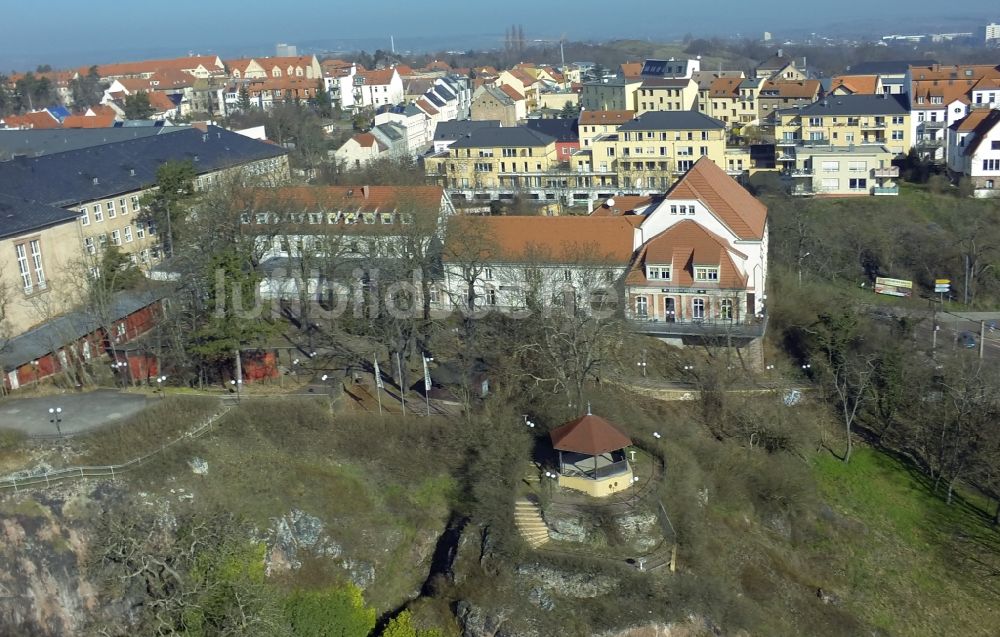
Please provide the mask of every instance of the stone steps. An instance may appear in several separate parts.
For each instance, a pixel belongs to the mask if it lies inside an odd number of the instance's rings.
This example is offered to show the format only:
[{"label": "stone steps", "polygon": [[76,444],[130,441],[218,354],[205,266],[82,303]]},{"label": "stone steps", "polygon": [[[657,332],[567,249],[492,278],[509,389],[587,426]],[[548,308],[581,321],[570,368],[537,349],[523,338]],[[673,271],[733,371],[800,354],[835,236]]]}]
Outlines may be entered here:
[{"label": "stone steps", "polygon": [[526,499],[522,498],[515,502],[514,522],[519,532],[527,544],[533,548],[537,548],[549,542],[549,530],[542,517],[538,505]]}]

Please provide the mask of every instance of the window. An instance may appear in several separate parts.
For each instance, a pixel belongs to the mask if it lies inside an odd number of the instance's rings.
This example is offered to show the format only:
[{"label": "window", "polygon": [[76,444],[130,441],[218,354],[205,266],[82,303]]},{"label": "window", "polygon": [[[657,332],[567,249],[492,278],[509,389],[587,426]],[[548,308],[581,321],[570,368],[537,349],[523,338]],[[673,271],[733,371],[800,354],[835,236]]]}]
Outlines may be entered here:
[{"label": "window", "polygon": [[488,281],[493,280],[493,272],[492,268],[487,267],[483,269],[483,279]]},{"label": "window", "polygon": [[124,226],[124,242],[129,243],[133,241],[132,229],[131,225]]},{"label": "window", "polygon": [[145,237],[145,226],[144,222],[136,222],[136,238],[141,239]]},{"label": "window", "polygon": [[719,268],[717,267],[697,266],[699,267],[695,267],[695,281],[718,281],[719,277]]},{"label": "window", "polygon": [[121,322],[116,325],[116,332],[117,336],[121,337],[126,335],[126,324],[123,322]]},{"label": "window", "polygon": [[87,253],[92,255],[96,253],[96,249],[93,237],[86,237],[84,240],[85,245],[85,249]]},{"label": "window", "polygon": [[994,140],[992,141],[991,142],[991,150],[1000,150],[1000,140]]},{"label": "window", "polygon": [[850,189],[855,190],[862,190],[867,189],[867,180],[863,178],[851,178],[849,181],[849,185]]},{"label": "window", "polygon": [[810,117],[808,123],[811,126],[821,126],[822,124],[822,118],[820,117]]},{"label": "window", "polygon": [[893,125],[900,125],[904,124],[904,117],[902,116],[893,116],[891,121]]},{"label": "window", "polygon": [[983,171],[995,171],[1000,170],[1000,159],[983,159]]},{"label": "window", "polygon": [[122,216],[128,214],[128,208],[126,204],[126,200],[125,198],[121,198],[120,200],[119,198],[119,205],[121,212]]},{"label": "window", "polygon": [[488,172],[492,171],[492,164],[487,162],[475,162],[474,167],[475,172]]},{"label": "window", "polygon": [[25,244],[18,244],[15,246],[19,272],[21,276],[23,288],[26,294],[30,294],[33,289],[33,284],[30,269],[28,263],[27,253]]},{"label": "window", "polygon": [[834,191],[839,189],[839,180],[836,178],[824,178],[822,181],[822,191]]},{"label": "window", "polygon": [[98,203],[93,205],[92,209],[95,223],[103,222],[103,214],[101,205],[102,204]]},{"label": "window", "polygon": [[720,304],[720,319],[727,320],[733,320],[733,301],[730,299],[723,299]]},{"label": "window", "polygon": [[669,280],[671,277],[671,270],[670,266],[647,266],[647,279],[652,280]]},{"label": "window", "polygon": [[564,273],[564,281],[568,282],[572,282],[573,278],[573,275],[572,270],[565,270]]},{"label": "window", "polygon": [[30,240],[30,248],[35,277],[35,282],[40,290],[46,288],[46,282],[44,274],[40,244],[40,240]]},{"label": "window", "polygon": [[993,189],[995,188],[995,184],[994,180],[990,179],[992,180],[986,180],[985,183],[985,188],[988,189]]},{"label": "window", "polygon": [[140,208],[139,197],[137,196],[132,196],[131,199],[131,203],[132,211],[134,212],[139,210]]},{"label": "window", "polygon": [[823,172],[839,172],[839,161],[822,161],[821,166]]},{"label": "window", "polygon": [[637,296],[635,300],[636,312],[636,316],[642,318],[646,318],[648,315],[648,300],[646,296]]},{"label": "window", "polygon": [[692,302],[692,318],[696,320],[700,320],[705,318],[705,300],[700,298],[695,298]]},{"label": "window", "polygon": [[106,205],[107,209],[107,214],[108,218],[115,218],[116,214],[115,202],[113,200],[109,200]]},{"label": "window", "polygon": [[904,139],[904,135],[903,131],[895,130],[896,131],[892,131],[891,138],[892,140],[896,141],[900,141]]},{"label": "window", "polygon": [[120,230],[116,229],[111,232],[111,241],[112,245],[119,246],[121,245]]},{"label": "window", "polygon": [[487,305],[493,306],[497,305],[497,296],[496,289],[488,288],[485,293],[486,301]]},{"label": "window", "polygon": [[932,96],[931,99],[931,103],[934,104],[942,104],[943,102],[943,97],[939,96]]},{"label": "window", "polygon": [[867,167],[866,161],[849,161],[849,172],[865,172]]},{"label": "window", "polygon": [[[481,157],[493,157],[493,150],[491,149],[480,149],[479,152],[478,156]],[[503,156],[507,156],[509,155],[505,155]]]},{"label": "window", "polygon": [[670,214],[677,214],[678,212],[678,206],[676,205],[671,205],[670,208]]},{"label": "window", "polygon": [[922,96],[918,96],[917,99],[917,103],[920,104],[924,104],[925,102],[925,98]]},{"label": "window", "polygon": [[90,225],[90,219],[89,214],[86,207],[82,207],[80,210],[81,215],[80,220],[82,226],[86,226]]},{"label": "window", "polygon": [[708,154],[708,147],[706,146],[701,146],[700,149],[700,155],[703,156],[707,156]]}]

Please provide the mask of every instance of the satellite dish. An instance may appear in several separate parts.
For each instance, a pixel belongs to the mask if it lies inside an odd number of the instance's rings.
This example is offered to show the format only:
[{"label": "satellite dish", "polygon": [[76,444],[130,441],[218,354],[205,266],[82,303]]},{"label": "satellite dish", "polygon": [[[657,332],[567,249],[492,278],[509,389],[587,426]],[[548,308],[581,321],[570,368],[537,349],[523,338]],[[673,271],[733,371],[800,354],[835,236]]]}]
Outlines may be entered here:
[{"label": "satellite dish", "polygon": [[611,208],[615,205],[615,201],[613,198],[609,198],[606,202],[606,205],[610,208]]}]

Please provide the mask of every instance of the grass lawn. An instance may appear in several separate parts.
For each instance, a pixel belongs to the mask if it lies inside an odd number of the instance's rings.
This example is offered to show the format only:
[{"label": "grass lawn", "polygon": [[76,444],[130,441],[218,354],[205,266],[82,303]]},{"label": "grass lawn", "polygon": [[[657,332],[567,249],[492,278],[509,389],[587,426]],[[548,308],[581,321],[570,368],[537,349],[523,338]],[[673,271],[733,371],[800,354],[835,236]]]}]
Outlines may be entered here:
[{"label": "grass lawn", "polygon": [[967,502],[958,501],[950,507],[929,491],[925,480],[896,460],[872,449],[858,449],[848,466],[828,455],[818,456],[812,465],[823,497],[836,511],[855,522],[851,541],[818,548],[829,552],[830,564],[844,587],[845,601],[852,611],[895,635],[995,635],[1000,621],[1000,587],[996,580],[1000,570],[1000,534],[982,513]]}]

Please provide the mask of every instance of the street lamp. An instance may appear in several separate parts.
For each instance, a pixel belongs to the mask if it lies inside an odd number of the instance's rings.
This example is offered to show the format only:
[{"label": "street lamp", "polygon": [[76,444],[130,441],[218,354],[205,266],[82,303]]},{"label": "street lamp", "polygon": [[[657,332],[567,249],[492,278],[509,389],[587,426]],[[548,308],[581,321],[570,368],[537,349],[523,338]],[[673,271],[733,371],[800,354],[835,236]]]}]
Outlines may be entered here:
[{"label": "street lamp", "polygon": [[111,366],[113,373],[118,373],[121,378],[122,386],[125,388],[126,382],[123,370],[128,367],[128,363],[123,361],[115,361]]},{"label": "street lamp", "polygon": [[156,378],[157,386],[157,390],[160,394],[161,399],[165,398],[164,397],[163,383],[167,380],[167,376],[163,375]]},{"label": "street lamp", "polygon": [[240,388],[243,382],[242,379],[234,379],[229,381],[231,385],[235,387],[237,398],[237,402],[240,403],[241,399]]},{"label": "street lamp", "polygon": [[61,415],[63,411],[61,407],[57,407],[53,408],[49,408],[50,419],[50,423],[54,423],[56,426],[58,435],[61,437],[62,436],[61,427],[62,417]]},{"label": "street lamp", "polygon": [[529,428],[533,428],[537,425],[532,421],[530,420],[527,414],[522,414],[522,417],[524,421],[524,424]]},{"label": "street lamp", "polygon": [[653,435],[654,438],[658,439],[662,438],[661,434],[659,432],[655,432],[655,430],[652,435]]},{"label": "street lamp", "polygon": [[646,369],[647,365],[646,356],[646,350],[642,350],[641,359],[637,364],[641,369],[643,377],[646,377]]}]

